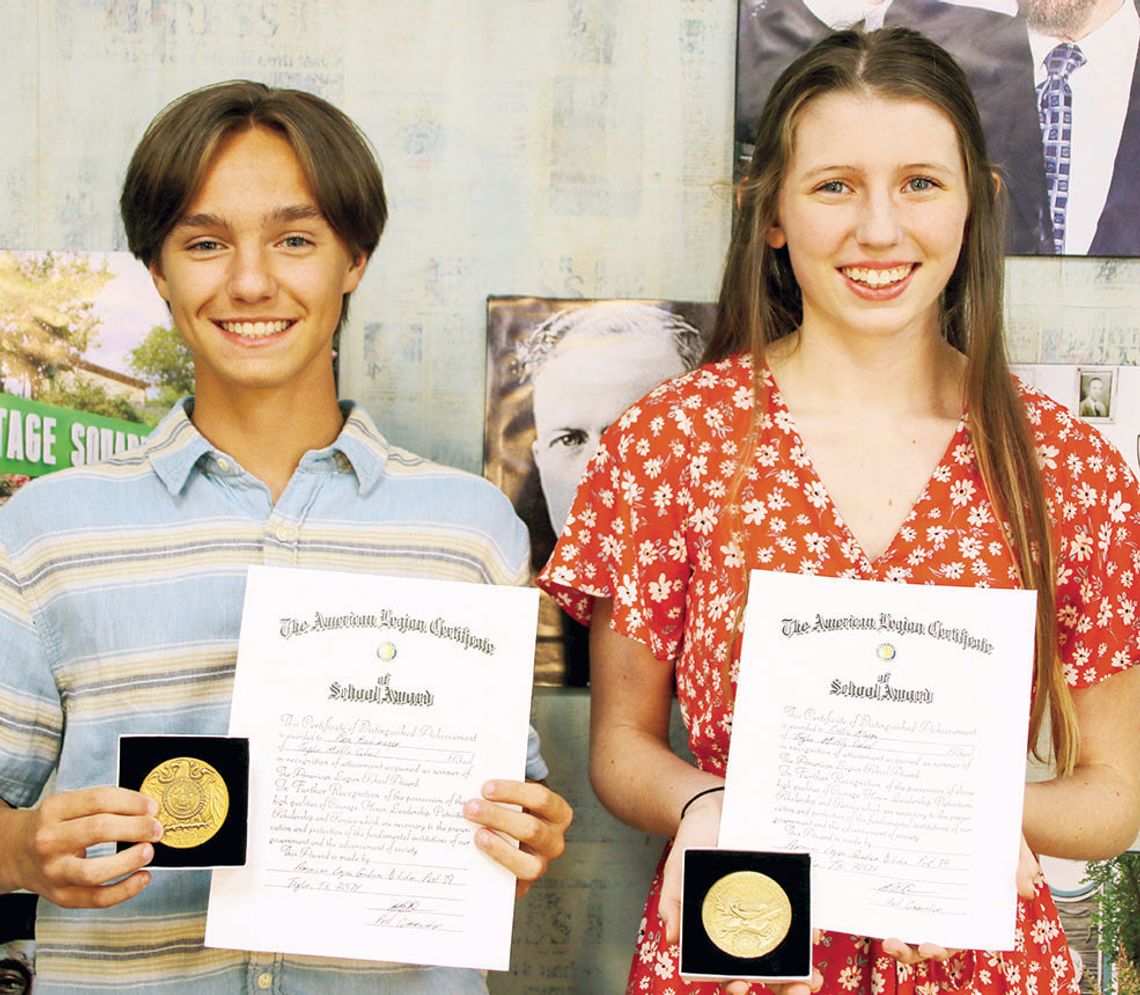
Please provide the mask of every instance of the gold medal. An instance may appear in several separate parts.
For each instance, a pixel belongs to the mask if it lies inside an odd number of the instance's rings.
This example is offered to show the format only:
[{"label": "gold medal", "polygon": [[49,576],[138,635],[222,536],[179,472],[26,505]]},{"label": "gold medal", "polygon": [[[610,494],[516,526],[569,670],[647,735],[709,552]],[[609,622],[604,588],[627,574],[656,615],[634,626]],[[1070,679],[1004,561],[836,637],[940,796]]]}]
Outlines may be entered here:
[{"label": "gold medal", "polygon": [[226,817],[229,807],[229,794],[224,780],[218,771],[208,763],[194,758],[178,757],[158,765],[145,778],[140,789],[141,793],[154,799],[159,805],[158,818],[164,828],[162,843],[173,848],[191,848],[206,842],[216,834]]},{"label": "gold medal", "polygon": [[790,900],[778,883],[766,875],[752,871],[737,871],[726,875],[713,884],[705,896],[701,909],[702,922],[710,939],[722,951],[738,958],[755,958],[763,956],[778,947],[787,934],[791,924],[792,910]]}]

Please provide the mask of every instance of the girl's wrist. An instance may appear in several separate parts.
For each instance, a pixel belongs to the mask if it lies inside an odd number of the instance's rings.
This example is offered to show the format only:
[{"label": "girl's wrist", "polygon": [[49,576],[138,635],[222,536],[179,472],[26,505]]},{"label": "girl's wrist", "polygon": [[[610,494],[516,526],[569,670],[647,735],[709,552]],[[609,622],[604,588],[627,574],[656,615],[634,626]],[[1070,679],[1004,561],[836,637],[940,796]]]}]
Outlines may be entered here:
[{"label": "girl's wrist", "polygon": [[724,784],[712,787],[706,788],[694,794],[686,801],[682,807],[679,820],[678,825],[682,822],[692,806],[697,802],[707,796],[717,793],[723,792],[725,789]]}]

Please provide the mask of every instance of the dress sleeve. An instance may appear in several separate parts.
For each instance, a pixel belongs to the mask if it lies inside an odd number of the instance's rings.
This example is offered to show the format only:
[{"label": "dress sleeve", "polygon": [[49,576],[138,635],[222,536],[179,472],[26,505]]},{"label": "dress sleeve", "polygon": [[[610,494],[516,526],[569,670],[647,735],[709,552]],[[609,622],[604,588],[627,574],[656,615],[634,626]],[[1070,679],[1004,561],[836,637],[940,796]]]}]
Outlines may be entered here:
[{"label": "dress sleeve", "polygon": [[29,806],[37,800],[58,759],[63,723],[61,700],[38,632],[6,548],[0,541],[0,797],[14,807]]},{"label": "dress sleeve", "polygon": [[1093,427],[1080,422],[1054,404],[1039,404],[1037,440],[1055,531],[1057,562],[1057,603],[1059,644],[1067,683],[1074,689],[1087,687],[1140,662],[1140,629],[1137,625],[1137,603],[1140,574],[1140,489],[1132,472],[1117,449]]},{"label": "dress sleeve", "polygon": [[607,430],[589,466],[553,555],[536,581],[569,615],[588,626],[596,597],[613,600],[612,623],[616,631],[647,646],[660,661],[671,662],[677,656],[683,630],[686,592],[690,574],[687,517],[692,504],[690,485],[694,422],[689,397],[699,403],[699,396],[684,394],[684,378],[661,386],[630,408]]}]

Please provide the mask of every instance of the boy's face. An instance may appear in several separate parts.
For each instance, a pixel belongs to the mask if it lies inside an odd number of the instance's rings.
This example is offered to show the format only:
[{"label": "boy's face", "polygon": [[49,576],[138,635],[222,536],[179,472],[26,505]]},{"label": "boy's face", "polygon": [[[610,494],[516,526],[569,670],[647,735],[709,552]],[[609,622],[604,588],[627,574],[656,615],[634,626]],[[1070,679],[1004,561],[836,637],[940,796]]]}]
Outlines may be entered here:
[{"label": "boy's face", "polygon": [[151,271],[157,289],[170,305],[174,322],[194,355],[199,399],[221,395],[238,402],[247,390],[263,391],[286,387],[301,397],[335,396],[331,360],[331,339],[340,318],[343,295],[355,289],[364,273],[365,257],[355,258],[321,215],[296,156],[285,139],[273,131],[256,128],[227,137],[219,146],[192,201],[165,240]]}]

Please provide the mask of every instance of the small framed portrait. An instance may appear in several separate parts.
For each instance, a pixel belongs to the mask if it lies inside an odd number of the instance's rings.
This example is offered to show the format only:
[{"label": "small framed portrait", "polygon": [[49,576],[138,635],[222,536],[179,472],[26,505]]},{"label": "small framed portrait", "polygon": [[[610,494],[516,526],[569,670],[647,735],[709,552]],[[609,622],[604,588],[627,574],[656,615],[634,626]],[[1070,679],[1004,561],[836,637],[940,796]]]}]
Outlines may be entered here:
[{"label": "small framed portrait", "polygon": [[1117,369],[1113,367],[1078,367],[1076,389],[1077,398],[1075,409],[1081,419],[1094,423],[1112,423],[1115,419],[1117,391]]}]

